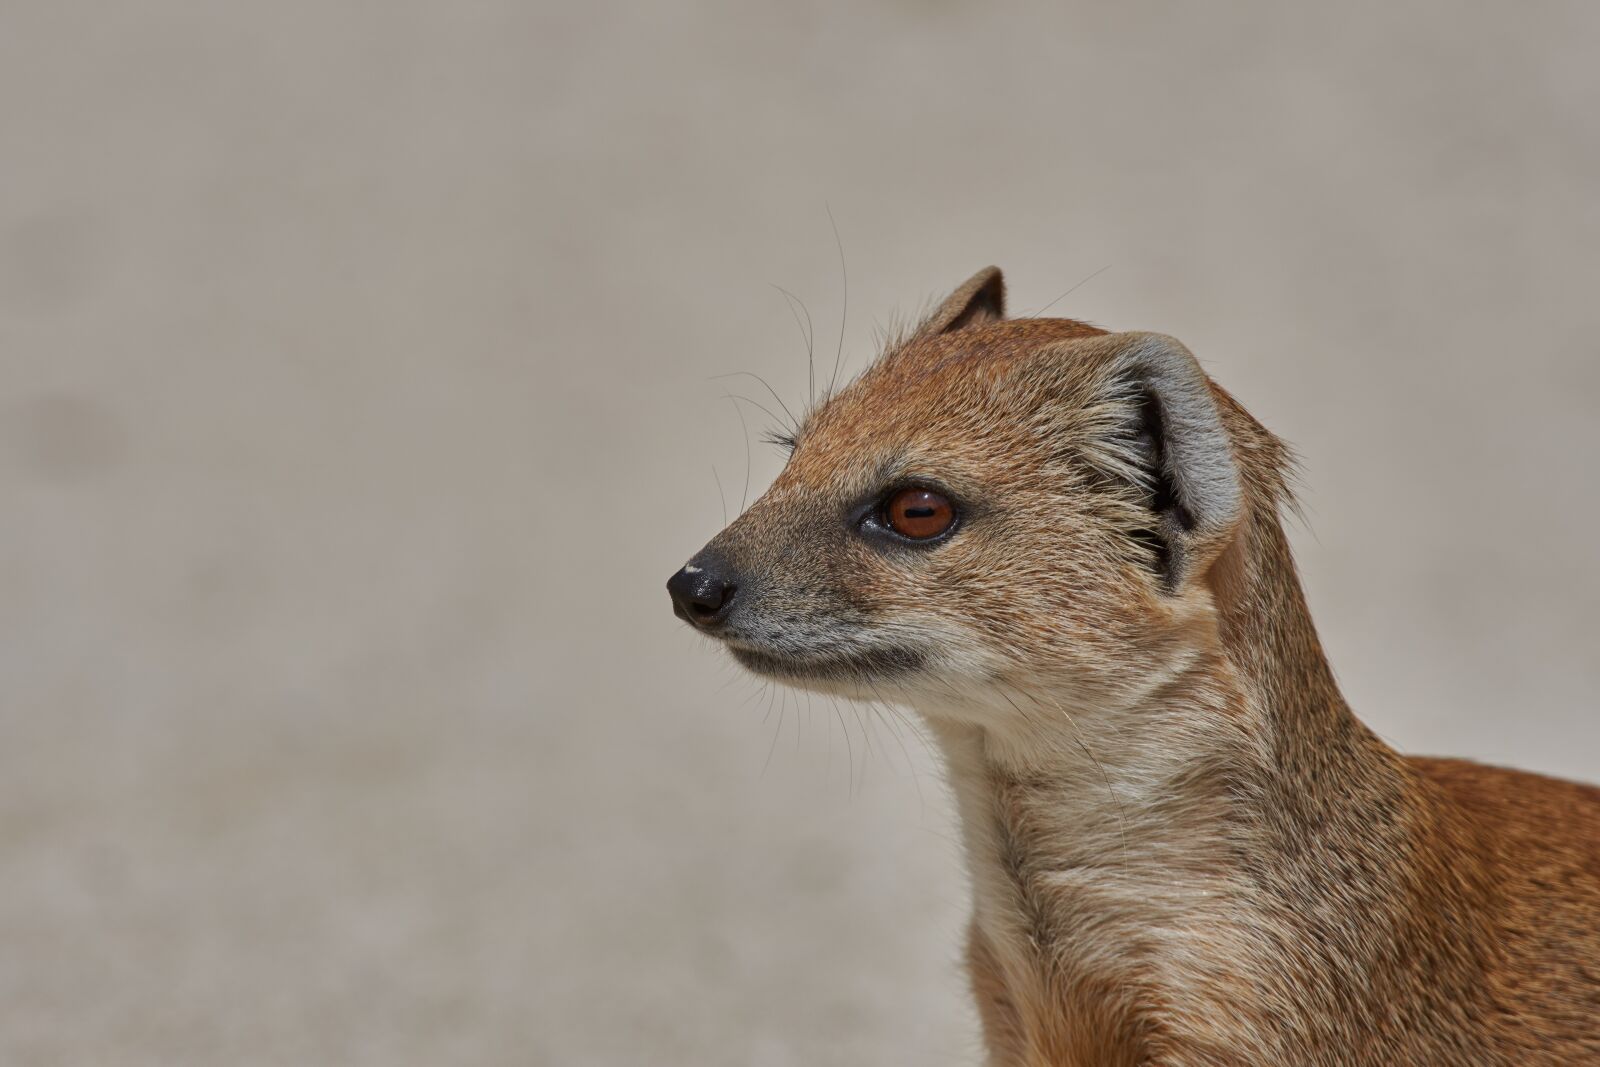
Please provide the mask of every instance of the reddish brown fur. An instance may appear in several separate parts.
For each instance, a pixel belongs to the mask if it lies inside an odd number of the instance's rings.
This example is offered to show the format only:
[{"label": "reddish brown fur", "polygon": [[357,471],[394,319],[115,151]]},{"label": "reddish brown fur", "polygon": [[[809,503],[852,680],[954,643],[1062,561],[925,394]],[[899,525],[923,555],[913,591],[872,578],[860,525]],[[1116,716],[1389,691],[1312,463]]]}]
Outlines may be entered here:
[{"label": "reddish brown fur", "polygon": [[[741,656],[797,633],[827,633],[829,642],[903,640],[935,651],[911,677],[825,670],[793,652],[786,667],[758,667],[798,684],[916,705],[946,754],[967,837],[976,906],[967,959],[994,1066],[1188,1064],[1571,1064],[1600,1061],[1600,789],[1525,773],[1394,753],[1355,718],[1339,693],[1310,619],[1279,516],[1288,502],[1286,449],[1223,390],[1206,380],[1243,492],[1226,527],[1197,529],[1182,546],[1190,569],[1175,588],[1161,589],[1129,533],[1143,506],[1101,455],[1113,373],[1137,339],[1064,320],[999,321],[999,275],[983,273],[956,293],[921,329],[810,418],[793,459],[768,494],[710,546],[751,581],[751,620],[724,637]],[[974,505],[969,523],[932,553],[887,553],[837,528],[840,511],[897,471],[940,478]]]}]

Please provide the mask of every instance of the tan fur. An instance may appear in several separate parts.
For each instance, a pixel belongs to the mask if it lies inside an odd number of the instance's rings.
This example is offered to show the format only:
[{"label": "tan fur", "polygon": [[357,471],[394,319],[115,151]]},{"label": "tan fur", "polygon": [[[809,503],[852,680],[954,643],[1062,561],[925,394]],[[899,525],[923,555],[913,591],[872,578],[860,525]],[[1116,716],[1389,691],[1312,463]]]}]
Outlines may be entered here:
[{"label": "tan fur", "polygon": [[[999,272],[982,272],[804,424],[793,459],[766,495],[707,548],[738,574],[740,607],[720,636],[743,662],[796,685],[915,707],[942,749],[961,818],[975,901],[967,958],[994,1067],[1240,1064],[1575,1064],[1600,1061],[1600,790],[1510,770],[1396,755],[1355,718],[1340,696],[1311,622],[1281,523],[1290,457],[1282,444],[1202,374],[1241,492],[1219,523],[1181,531],[1182,576],[1164,586],[1137,531],[1150,523],[1151,500],[1124,432],[1133,398],[1123,380],[1140,352],[1182,350],[1150,335],[1111,334],[1068,320],[1002,320]],[[897,479],[938,479],[967,509],[953,536],[933,548],[886,547],[848,527],[853,506]],[[916,660],[915,669],[879,667],[889,652]]]}]

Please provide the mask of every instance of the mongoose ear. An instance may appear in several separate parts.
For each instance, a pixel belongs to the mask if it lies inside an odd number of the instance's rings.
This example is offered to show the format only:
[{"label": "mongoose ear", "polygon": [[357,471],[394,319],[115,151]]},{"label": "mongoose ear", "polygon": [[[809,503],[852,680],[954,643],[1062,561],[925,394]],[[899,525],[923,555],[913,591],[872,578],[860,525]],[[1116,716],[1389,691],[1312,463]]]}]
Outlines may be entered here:
[{"label": "mongoose ear", "polygon": [[1004,319],[1004,282],[1000,269],[991,265],[976,273],[946,298],[940,305],[918,328],[915,335],[920,338],[937,336]]},{"label": "mongoose ear", "polygon": [[1118,429],[1104,454],[1111,459],[1114,472],[1143,490],[1150,523],[1130,534],[1154,552],[1156,564],[1169,591],[1208,567],[1225,543],[1240,514],[1242,493],[1238,464],[1207,375],[1187,348],[1171,337],[1147,333],[1122,334],[1120,350],[1112,361]]}]

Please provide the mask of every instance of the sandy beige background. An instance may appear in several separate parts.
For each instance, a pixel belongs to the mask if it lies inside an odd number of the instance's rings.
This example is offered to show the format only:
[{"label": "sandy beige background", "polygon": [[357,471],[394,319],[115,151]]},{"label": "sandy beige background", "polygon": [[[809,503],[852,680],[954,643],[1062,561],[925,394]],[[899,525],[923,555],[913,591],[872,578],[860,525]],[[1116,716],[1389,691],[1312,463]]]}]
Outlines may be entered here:
[{"label": "sandy beige background", "polygon": [[[974,1064],[976,1039],[955,960],[965,891],[937,772],[914,736],[749,683],[672,619],[661,583],[717,526],[745,493],[745,435],[727,391],[770,402],[755,383],[710,376],[755,370],[795,405],[805,395],[806,356],[776,283],[804,298],[831,364],[844,299],[828,206],[849,266],[844,365],[862,367],[880,325],[994,261],[1009,270],[1015,310],[1033,311],[1081,282],[1059,312],[1178,335],[1305,459],[1308,524],[1296,536],[1314,607],[1351,701],[1398,745],[1600,777],[1596,458],[1600,443],[1600,6],[1550,5],[1162,5],[424,3],[114,4],[0,1],[0,1062],[45,1064]],[[770,479],[778,457],[757,445],[748,492]]]}]

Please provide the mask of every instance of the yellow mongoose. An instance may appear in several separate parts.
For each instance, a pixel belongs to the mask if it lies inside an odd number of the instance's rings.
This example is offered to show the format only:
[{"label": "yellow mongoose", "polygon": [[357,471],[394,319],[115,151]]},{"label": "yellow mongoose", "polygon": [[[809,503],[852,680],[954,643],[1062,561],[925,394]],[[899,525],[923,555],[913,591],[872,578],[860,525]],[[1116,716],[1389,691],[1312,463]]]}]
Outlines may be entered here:
[{"label": "yellow mongoose", "polygon": [[1001,274],[989,268],[962,285],[926,322],[807,418],[773,487],[668,582],[677,612],[752,670],[793,685],[914,706],[941,747],[959,809],[975,899],[967,957],[993,1067],[1080,1065],[1571,1065],[1600,1062],[1600,789],[1514,771],[1396,754],[1359,722],[1340,696],[1310,619],[1282,527],[1287,451],[1168,336],[1106,332],[1071,320],[1005,320]]}]

